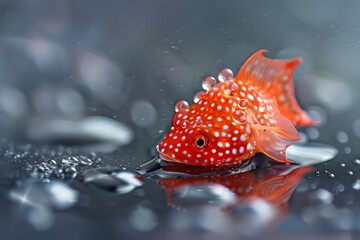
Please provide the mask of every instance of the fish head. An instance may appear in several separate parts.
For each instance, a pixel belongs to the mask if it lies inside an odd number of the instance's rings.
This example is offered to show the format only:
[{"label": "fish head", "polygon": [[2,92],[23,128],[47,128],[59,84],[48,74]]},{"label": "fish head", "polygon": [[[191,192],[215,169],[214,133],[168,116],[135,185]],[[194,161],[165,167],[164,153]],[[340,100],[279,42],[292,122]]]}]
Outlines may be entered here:
[{"label": "fish head", "polygon": [[[164,160],[192,165],[209,166],[216,166],[228,164],[240,163],[254,154],[255,146],[251,138],[250,129],[249,125],[246,120],[246,112],[239,109],[236,98],[225,94],[225,91],[220,83],[218,87],[215,87],[207,92],[202,96],[201,100],[186,109],[179,110],[174,116],[171,129],[162,141],[158,146],[158,150],[160,157]],[[245,116],[235,116],[238,114]]]}]

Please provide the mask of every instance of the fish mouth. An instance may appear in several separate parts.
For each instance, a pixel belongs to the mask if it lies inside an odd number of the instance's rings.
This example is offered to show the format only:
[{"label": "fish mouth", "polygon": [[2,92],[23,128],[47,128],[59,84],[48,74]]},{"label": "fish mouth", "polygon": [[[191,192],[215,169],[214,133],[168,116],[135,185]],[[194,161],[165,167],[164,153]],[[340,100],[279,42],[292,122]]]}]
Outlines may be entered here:
[{"label": "fish mouth", "polygon": [[172,162],[180,162],[174,158],[171,157],[166,154],[159,152],[159,158],[162,160]]}]

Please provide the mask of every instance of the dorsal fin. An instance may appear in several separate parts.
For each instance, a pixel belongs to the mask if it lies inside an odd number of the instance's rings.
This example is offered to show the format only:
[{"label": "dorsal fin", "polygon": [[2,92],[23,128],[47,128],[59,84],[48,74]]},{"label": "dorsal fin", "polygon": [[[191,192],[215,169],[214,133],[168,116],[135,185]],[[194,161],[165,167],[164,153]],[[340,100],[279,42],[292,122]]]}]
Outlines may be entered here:
[{"label": "dorsal fin", "polygon": [[255,53],[244,63],[235,79],[239,81],[250,81],[258,86],[269,95],[276,97],[281,114],[289,119],[294,125],[312,125],[316,123],[316,121],[310,119],[306,113],[299,106],[294,96],[294,84],[292,79],[294,70],[295,70],[296,66],[302,62],[302,58],[298,58],[287,60],[273,59],[269,59],[263,56],[263,53],[268,51],[266,50],[260,50]]},{"label": "dorsal fin", "polygon": [[289,120],[280,114],[276,100],[274,96],[270,109],[272,107],[272,118],[274,122],[272,126],[268,126],[259,124],[252,123],[252,128],[255,134],[257,145],[257,150],[267,155],[277,161],[282,162],[291,162],[286,157],[286,148],[296,141],[300,140],[297,130]]}]

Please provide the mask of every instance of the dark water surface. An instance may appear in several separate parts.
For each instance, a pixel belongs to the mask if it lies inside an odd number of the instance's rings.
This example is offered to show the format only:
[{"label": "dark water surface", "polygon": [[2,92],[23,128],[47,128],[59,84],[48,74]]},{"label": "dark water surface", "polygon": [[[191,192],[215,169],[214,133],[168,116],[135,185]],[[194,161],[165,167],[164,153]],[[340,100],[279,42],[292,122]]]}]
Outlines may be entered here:
[{"label": "dark water surface", "polygon": [[[193,3],[182,1],[45,1],[0,1],[0,239],[183,239],[360,239],[360,118],[359,83],[360,30],[359,3],[355,1],[240,1],[197,1]],[[182,98],[191,103],[195,94],[201,89],[201,79],[208,74],[216,76],[218,70],[228,66],[236,73],[243,61],[255,51],[262,48],[270,50],[267,56],[274,58],[302,57],[304,61],[295,74],[296,94],[301,106],[314,118],[321,121],[320,125],[299,129],[302,143],[290,151],[306,165],[279,165],[261,155],[240,167],[217,169],[190,168],[157,162],[155,147],[170,127],[175,103]],[[328,161],[334,153],[332,147],[339,151],[336,157]],[[141,165],[155,158],[152,163],[137,169]]]}]

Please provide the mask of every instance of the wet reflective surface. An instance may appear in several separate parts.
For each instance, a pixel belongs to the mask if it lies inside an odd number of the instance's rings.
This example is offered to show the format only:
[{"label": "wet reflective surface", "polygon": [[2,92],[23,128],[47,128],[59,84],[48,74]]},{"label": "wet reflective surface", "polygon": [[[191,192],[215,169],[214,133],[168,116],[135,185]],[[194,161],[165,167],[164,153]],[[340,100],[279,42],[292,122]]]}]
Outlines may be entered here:
[{"label": "wet reflective surface", "polygon": [[[218,2],[199,1],[195,2],[142,1],[138,2],[114,1],[45,1],[2,1],[0,8],[0,239],[161,239],[360,239],[360,113],[359,82],[360,72],[358,66],[360,28],[357,1],[312,1],[246,2],[238,1]],[[226,168],[201,168],[180,166],[160,161],[156,156],[156,146],[170,127],[174,110],[185,108],[201,97],[201,89],[210,89],[219,70],[224,81],[236,73],[243,62],[254,51],[263,48],[270,50],[267,56],[274,58],[302,57],[304,61],[295,75],[296,94],[300,103],[313,119],[321,121],[318,125],[299,129],[302,142],[287,149],[288,158],[303,165],[280,165],[261,155],[243,165]]]}]

